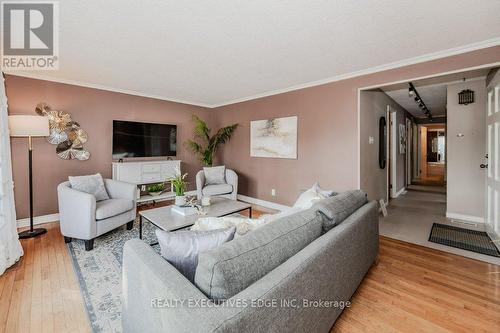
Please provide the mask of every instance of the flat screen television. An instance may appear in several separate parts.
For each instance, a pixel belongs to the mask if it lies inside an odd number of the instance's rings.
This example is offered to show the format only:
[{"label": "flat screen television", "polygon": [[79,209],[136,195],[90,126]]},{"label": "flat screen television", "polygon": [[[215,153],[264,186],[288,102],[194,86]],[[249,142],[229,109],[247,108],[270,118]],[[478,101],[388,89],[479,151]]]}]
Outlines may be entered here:
[{"label": "flat screen television", "polygon": [[112,151],[113,159],[147,157],[159,157],[176,156],[177,125],[136,122],[129,121],[113,120],[113,147]]}]

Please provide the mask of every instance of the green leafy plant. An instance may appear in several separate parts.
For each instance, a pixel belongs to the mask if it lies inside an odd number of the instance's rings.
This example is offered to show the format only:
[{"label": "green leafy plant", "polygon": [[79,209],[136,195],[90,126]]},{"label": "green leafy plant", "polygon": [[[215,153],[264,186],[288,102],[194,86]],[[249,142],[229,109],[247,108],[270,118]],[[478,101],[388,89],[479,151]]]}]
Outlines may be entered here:
[{"label": "green leafy plant", "polygon": [[164,183],[158,183],[154,184],[150,184],[146,186],[146,190],[149,192],[160,192],[164,190],[165,188],[165,187]]},{"label": "green leafy plant", "polygon": [[172,185],[176,194],[176,196],[183,196],[185,192],[188,183],[184,180],[187,177],[187,173],[186,173],[182,175],[180,171],[181,170],[176,169],[176,175],[167,179],[167,181],[171,182]]},{"label": "green leafy plant", "polygon": [[[186,147],[199,157],[204,166],[213,166],[213,159],[218,148],[222,144],[228,142],[239,124],[235,124],[228,126],[219,129],[215,135],[211,136],[211,130],[204,121],[197,116],[193,114],[193,120],[195,123],[195,140],[187,140],[185,143]],[[201,140],[201,143],[196,141],[196,139]]]}]

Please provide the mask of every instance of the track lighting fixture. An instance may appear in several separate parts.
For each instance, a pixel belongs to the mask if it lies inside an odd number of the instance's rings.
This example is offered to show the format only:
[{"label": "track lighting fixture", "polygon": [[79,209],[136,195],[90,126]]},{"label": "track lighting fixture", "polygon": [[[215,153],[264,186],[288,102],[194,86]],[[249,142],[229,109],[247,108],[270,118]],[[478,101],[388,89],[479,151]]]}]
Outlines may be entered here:
[{"label": "track lighting fixture", "polygon": [[422,111],[428,118],[430,120],[432,120],[432,116],[431,112],[427,107],[424,102],[419,95],[418,92],[411,82],[409,82],[409,85],[408,94],[410,98],[413,97],[418,106]]},{"label": "track lighting fixture", "polygon": [[408,91],[408,94],[410,98],[415,96],[415,91],[410,87]]}]

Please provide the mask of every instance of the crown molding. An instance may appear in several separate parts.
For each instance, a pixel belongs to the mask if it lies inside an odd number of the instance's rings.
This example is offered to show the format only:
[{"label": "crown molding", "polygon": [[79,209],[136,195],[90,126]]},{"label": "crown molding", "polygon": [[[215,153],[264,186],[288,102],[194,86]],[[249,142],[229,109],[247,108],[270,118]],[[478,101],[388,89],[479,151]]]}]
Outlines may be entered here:
[{"label": "crown molding", "polygon": [[35,73],[30,73],[11,71],[6,71],[5,74],[15,76],[47,81],[52,82],[65,84],[100,90],[113,92],[125,94],[135,96],[148,98],[195,106],[206,108],[213,108],[213,106],[207,104],[184,100],[163,96],[151,94],[143,93],[138,91],[123,89],[90,83],[85,82],[52,77],[48,75],[44,75]]},{"label": "crown molding", "polygon": [[384,71],[416,64],[461,54],[500,45],[500,37],[449,49],[402,60],[357,71],[334,76],[319,80],[313,81],[249,96],[220,103],[210,104],[184,100],[163,96],[144,93],[138,91],[123,89],[90,83],[60,78],[57,78],[42,74],[11,71],[7,71],[6,74],[11,75],[60,83],[114,92],[143,97],[208,108],[216,108],[270,96],[312,87],[343,80]]},{"label": "crown molding", "polygon": [[243,98],[217,104],[210,106],[213,108],[225,106],[238,103],[288,92],[321,85],[329,83],[353,78],[361,76],[398,68],[425,62],[439,59],[483,49],[500,45],[500,37],[491,39],[463,46],[440,51],[386,64],[372,67],[365,69],[318,80],[293,86],[287,88],[279,89]]}]

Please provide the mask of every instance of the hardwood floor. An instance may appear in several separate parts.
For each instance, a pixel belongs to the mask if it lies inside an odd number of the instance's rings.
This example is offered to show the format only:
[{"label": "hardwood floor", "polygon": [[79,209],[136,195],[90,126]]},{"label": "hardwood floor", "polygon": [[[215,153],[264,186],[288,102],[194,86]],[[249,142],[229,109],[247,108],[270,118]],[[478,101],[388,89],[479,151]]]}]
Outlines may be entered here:
[{"label": "hardwood floor", "polygon": [[[427,248],[381,237],[379,263],[372,268],[352,299],[352,306],[344,311],[332,329],[333,332],[500,332],[500,266],[489,264]],[[0,332],[89,332],[90,328],[83,302],[70,257],[57,223],[45,224],[48,233],[37,238],[22,241],[25,254],[21,260],[0,277]]]},{"label": "hardwood floor", "polygon": [[412,244],[381,237],[379,263],[371,269],[353,297],[351,307],[342,313],[331,332],[500,332],[500,266],[478,261]]},{"label": "hardwood floor", "polygon": [[20,261],[6,271],[0,278],[0,332],[90,332],[90,327],[77,280],[67,248],[59,229],[59,224],[55,222],[43,225],[49,232],[36,238],[21,240],[24,251],[24,255]]}]

